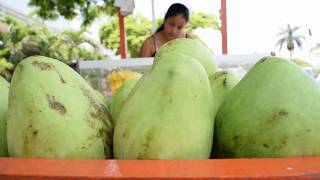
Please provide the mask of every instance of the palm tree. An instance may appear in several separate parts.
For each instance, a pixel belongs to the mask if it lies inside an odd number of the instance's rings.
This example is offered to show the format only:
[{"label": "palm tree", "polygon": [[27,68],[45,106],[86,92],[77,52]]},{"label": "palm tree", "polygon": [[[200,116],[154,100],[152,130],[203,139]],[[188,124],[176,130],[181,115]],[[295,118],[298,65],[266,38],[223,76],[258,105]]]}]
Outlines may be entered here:
[{"label": "palm tree", "polygon": [[84,49],[86,49],[82,46],[89,47],[91,47],[93,53],[98,53],[97,44],[90,39],[84,36],[85,29],[83,29],[79,31],[65,31],[61,33],[50,48],[56,51],[52,51],[54,52],[51,56],[61,60],[67,64],[71,64],[76,60],[82,60],[80,56],[80,51]]},{"label": "palm tree", "polygon": [[280,52],[284,42],[285,44],[286,42],[287,48],[290,52],[290,59],[292,59],[293,52],[295,47],[295,42],[302,50],[302,43],[301,39],[307,39],[302,35],[296,34],[297,30],[301,28],[296,26],[292,28],[290,24],[288,24],[286,29],[283,29],[279,34],[278,32],[277,36],[281,36],[281,37],[276,44],[276,46],[280,46],[279,49]]}]

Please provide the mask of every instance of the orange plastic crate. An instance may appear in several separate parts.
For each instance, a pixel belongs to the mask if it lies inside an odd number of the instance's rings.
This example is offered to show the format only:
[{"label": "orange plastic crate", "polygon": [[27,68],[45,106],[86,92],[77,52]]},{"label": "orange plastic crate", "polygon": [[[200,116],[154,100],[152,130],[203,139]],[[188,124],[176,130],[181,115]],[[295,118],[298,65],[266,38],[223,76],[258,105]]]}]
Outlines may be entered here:
[{"label": "orange plastic crate", "polygon": [[90,179],[146,179],[320,179],[320,157],[299,157],[297,158],[276,158],[254,159],[222,159],[200,160],[72,160],[50,159],[18,158],[0,158],[0,179],[26,179],[30,180],[51,179]]}]

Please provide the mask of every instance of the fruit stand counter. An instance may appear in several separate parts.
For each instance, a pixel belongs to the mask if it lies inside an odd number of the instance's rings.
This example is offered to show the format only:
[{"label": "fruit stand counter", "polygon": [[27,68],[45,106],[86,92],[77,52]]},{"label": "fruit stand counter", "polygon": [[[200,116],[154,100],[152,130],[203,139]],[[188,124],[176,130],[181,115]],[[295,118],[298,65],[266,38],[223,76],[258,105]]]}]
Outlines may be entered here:
[{"label": "fruit stand counter", "polygon": [[[81,76],[96,90],[107,96],[111,96],[111,93],[109,85],[107,81],[108,77],[113,71],[122,70],[127,70],[135,72],[142,73],[146,72],[151,66],[153,62],[153,58],[129,58],[125,59],[118,60],[109,59],[111,60],[83,61],[79,61],[78,70]],[[224,69],[229,69],[236,72],[233,72],[241,78],[244,74],[243,70],[245,70],[248,66],[252,65],[257,61],[263,57],[268,56],[268,54],[247,54],[245,55],[218,55],[214,56],[214,60],[215,59],[219,68]]]},{"label": "fruit stand counter", "polygon": [[296,158],[279,158],[257,159],[227,159],[195,160],[197,161],[187,160],[182,161],[176,160],[87,160],[70,160],[48,159],[2,158],[0,158],[0,179],[26,179],[30,180],[51,179],[320,179],[320,157],[300,157]]}]

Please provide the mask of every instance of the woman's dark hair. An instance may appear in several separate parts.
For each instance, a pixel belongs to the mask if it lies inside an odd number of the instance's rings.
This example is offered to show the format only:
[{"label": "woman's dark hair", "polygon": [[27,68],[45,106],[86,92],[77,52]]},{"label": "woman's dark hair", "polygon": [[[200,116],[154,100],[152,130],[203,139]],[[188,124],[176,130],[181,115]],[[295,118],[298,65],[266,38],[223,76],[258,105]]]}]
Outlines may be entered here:
[{"label": "woman's dark hair", "polygon": [[[182,15],[185,19],[187,23],[189,20],[189,9],[184,5],[179,3],[175,3],[171,5],[168,9],[165,15],[164,20],[168,19],[168,18],[178,15]],[[162,22],[162,25],[155,31],[158,32],[159,32],[163,30],[164,29],[164,25]]]}]

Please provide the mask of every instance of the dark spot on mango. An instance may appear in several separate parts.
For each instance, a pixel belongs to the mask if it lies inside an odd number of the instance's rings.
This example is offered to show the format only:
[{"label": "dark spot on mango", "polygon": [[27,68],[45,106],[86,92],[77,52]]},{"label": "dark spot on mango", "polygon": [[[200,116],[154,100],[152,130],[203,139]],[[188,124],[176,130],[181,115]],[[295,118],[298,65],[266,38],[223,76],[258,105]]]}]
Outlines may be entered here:
[{"label": "dark spot on mango", "polygon": [[234,136],[232,139],[233,141],[237,141],[238,140],[238,136]]},{"label": "dark spot on mango", "polygon": [[146,134],[144,142],[142,144],[142,149],[139,154],[137,159],[151,159],[149,158],[150,152],[149,152],[150,150],[150,144],[152,141],[155,135],[155,129],[151,128]]},{"label": "dark spot on mango", "polygon": [[84,146],[81,146],[81,149],[88,150],[88,147]]},{"label": "dark spot on mango", "polygon": [[60,73],[60,72],[57,71],[57,72],[59,76],[60,82],[64,84],[66,83],[66,82]]},{"label": "dark spot on mango", "polygon": [[174,76],[176,72],[173,70],[169,70],[168,73],[169,78]]},{"label": "dark spot on mango", "polygon": [[283,110],[282,110],[280,111],[279,112],[280,117],[281,116],[285,116],[288,115],[288,112],[287,112]]},{"label": "dark spot on mango", "polygon": [[34,61],[33,60],[32,65],[38,68],[41,68],[39,69],[43,71],[46,70],[51,70],[55,68],[55,66],[49,63],[36,61]]},{"label": "dark spot on mango", "polygon": [[98,117],[98,114],[95,112],[91,112],[89,113],[92,118],[94,118],[94,119]]},{"label": "dark spot on mango", "polygon": [[98,136],[96,137],[102,138],[106,135],[106,131],[107,132],[105,128],[101,128],[99,129],[98,130]]},{"label": "dark spot on mango", "polygon": [[276,122],[285,117],[286,116],[288,116],[288,112],[284,110],[280,110],[279,112],[274,113],[269,121],[272,122]]},{"label": "dark spot on mango", "polygon": [[276,145],[272,147],[274,148],[272,149],[276,150],[280,150],[282,147],[282,145]]},{"label": "dark spot on mango", "polygon": [[224,78],[223,83],[222,82],[223,86],[225,86],[227,85],[227,78]]},{"label": "dark spot on mango", "polygon": [[241,138],[240,137],[236,135],[236,136],[233,137],[232,140],[235,146],[241,146],[242,145]]},{"label": "dark spot on mango", "polygon": [[258,63],[262,63],[266,61],[268,58],[269,57],[264,57],[261,59],[260,60]]},{"label": "dark spot on mango", "polygon": [[61,82],[64,84],[66,83],[66,82],[59,71],[56,69],[54,65],[49,63],[36,61],[34,61],[33,60],[32,65],[38,68],[40,68],[40,70],[44,71],[51,70],[55,70],[57,73]]},{"label": "dark spot on mango", "polygon": [[283,136],[281,139],[281,141],[279,143],[274,145],[273,148],[275,150],[279,150],[287,146],[287,142],[288,138],[287,136]]},{"label": "dark spot on mango", "polygon": [[172,103],[172,99],[169,99],[169,103]]},{"label": "dark spot on mango", "polygon": [[226,71],[221,71],[221,72],[215,75],[214,79],[216,79],[220,78],[220,77],[228,74],[228,72]]},{"label": "dark spot on mango", "polygon": [[109,121],[107,121],[107,119],[111,120],[111,117],[108,111],[106,106],[104,104],[100,104],[95,101],[95,94],[88,89],[83,85],[80,85],[80,88],[84,96],[88,99],[89,103],[93,109],[94,110],[90,112],[90,116],[96,119],[101,119],[104,124],[108,127],[112,127],[114,125]]},{"label": "dark spot on mango", "polygon": [[22,152],[24,152],[22,153],[26,155],[30,153],[29,150],[30,152],[29,147],[31,143],[30,144],[29,136],[26,134],[24,134],[23,148]]},{"label": "dark spot on mango", "polygon": [[38,134],[38,130],[33,130],[33,135],[35,138]]},{"label": "dark spot on mango", "polygon": [[[86,120],[91,128],[99,130],[98,131],[97,136],[98,138],[102,138],[104,140],[105,152],[109,152],[107,147],[112,147],[113,124],[111,120],[111,116],[107,109],[106,105],[97,102],[96,100],[97,98],[95,93],[86,87],[87,86],[83,84],[79,86],[83,94],[88,100],[89,103],[91,107],[88,113],[87,111],[88,116]],[[103,123],[104,125],[97,127],[98,126],[94,125],[98,123]]]},{"label": "dark spot on mango", "polygon": [[128,135],[128,131],[126,130],[122,135],[123,138],[126,138]]},{"label": "dark spot on mango", "polygon": [[264,149],[265,148],[268,148],[270,146],[267,144],[263,144]]},{"label": "dark spot on mango", "polygon": [[59,114],[64,115],[67,111],[64,105],[60,102],[56,100],[55,96],[53,96],[47,95],[46,98],[47,96],[47,100],[50,108],[58,112]]},{"label": "dark spot on mango", "polygon": [[311,129],[307,129],[307,132],[311,132]]},{"label": "dark spot on mango", "polygon": [[56,154],[55,150],[51,147],[50,147],[47,149],[50,154]]}]

